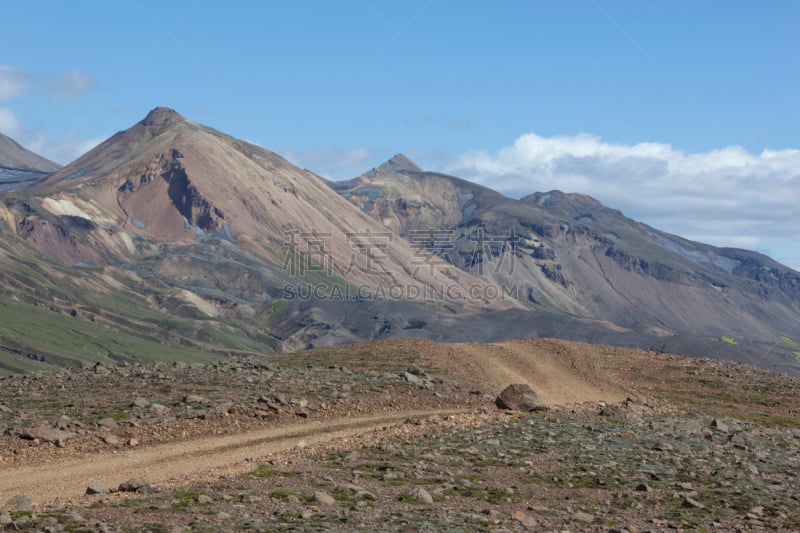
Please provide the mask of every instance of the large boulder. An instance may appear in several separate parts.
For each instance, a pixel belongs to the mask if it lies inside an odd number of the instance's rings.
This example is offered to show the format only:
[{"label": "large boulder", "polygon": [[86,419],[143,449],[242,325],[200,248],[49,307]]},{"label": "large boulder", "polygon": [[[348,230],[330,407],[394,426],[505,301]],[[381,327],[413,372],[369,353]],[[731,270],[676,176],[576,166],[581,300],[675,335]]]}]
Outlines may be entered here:
[{"label": "large boulder", "polygon": [[534,390],[528,384],[511,384],[504,389],[498,396],[495,402],[498,408],[503,409],[527,412],[545,410],[548,408],[541,404]]}]

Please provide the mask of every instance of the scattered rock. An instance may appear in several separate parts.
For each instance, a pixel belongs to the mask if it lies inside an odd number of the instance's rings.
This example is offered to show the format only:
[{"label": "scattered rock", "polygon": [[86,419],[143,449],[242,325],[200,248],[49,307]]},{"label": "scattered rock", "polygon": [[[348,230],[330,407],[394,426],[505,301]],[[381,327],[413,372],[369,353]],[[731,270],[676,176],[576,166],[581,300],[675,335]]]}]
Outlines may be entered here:
[{"label": "scattered rock", "polygon": [[197,498],[197,502],[200,504],[211,504],[214,500],[209,496],[205,494],[199,494]]},{"label": "scattered rock", "polygon": [[156,414],[160,416],[165,414],[169,411],[169,407],[166,406],[161,404],[155,403],[153,403],[148,407]]},{"label": "scattered rock", "polygon": [[712,427],[723,433],[729,432],[730,428],[728,424],[719,418],[714,418],[711,424],[711,428]]},{"label": "scattered rock", "polygon": [[428,491],[421,487],[415,487],[412,493],[412,497],[417,500],[426,504],[430,505],[434,503],[434,501],[431,495]]},{"label": "scattered rock", "polygon": [[96,481],[88,485],[85,492],[87,495],[106,494],[110,492],[108,488],[104,483]]},{"label": "scattered rock", "polygon": [[417,376],[423,378],[427,378],[426,374],[422,369],[417,366],[412,364],[407,368],[406,372],[415,376]]},{"label": "scattered rock", "polygon": [[122,441],[121,442],[120,438],[112,434],[107,434],[109,435],[104,435],[102,436],[102,440],[108,445],[112,446],[116,446],[120,445]]},{"label": "scattered rock", "polygon": [[32,502],[30,498],[24,495],[18,495],[13,497],[6,503],[6,507],[12,511],[32,511]]},{"label": "scattered rock", "polygon": [[60,440],[64,445],[67,440],[75,437],[76,433],[42,425],[32,428],[27,428],[19,430],[19,436],[24,439],[29,440],[38,440],[41,442],[46,442],[56,444],[58,444]]},{"label": "scattered rock", "polygon": [[132,478],[120,484],[117,491],[124,492],[134,492],[147,485],[147,481],[141,478]]},{"label": "scattered rock", "polygon": [[414,385],[423,386],[427,384],[427,380],[414,374],[408,372],[404,372],[399,375],[406,381]]},{"label": "scattered rock", "polygon": [[682,507],[689,508],[704,509],[705,505],[695,500],[690,497],[685,497],[682,502]]},{"label": "scattered rock", "polygon": [[136,397],[133,401],[132,403],[132,407],[145,408],[149,406],[150,402],[146,399],[142,397]]},{"label": "scattered rock", "polygon": [[65,524],[71,522],[80,527],[86,522],[86,519],[76,511],[70,510],[64,513],[59,517],[59,521]]},{"label": "scattered rock", "polygon": [[207,399],[202,396],[194,394],[189,394],[184,397],[184,403],[190,404],[194,404],[205,403]]},{"label": "scattered rock", "polygon": [[583,512],[577,512],[572,515],[573,520],[584,523],[590,523],[594,521],[596,517],[592,514]]},{"label": "scattered rock", "polygon": [[104,428],[111,429],[118,429],[118,423],[112,418],[104,418],[97,421],[97,425]]},{"label": "scattered rock", "polygon": [[527,412],[547,409],[540,402],[537,395],[529,385],[525,384],[513,384],[506,387],[498,396],[495,401],[498,408],[503,409]]},{"label": "scattered rock", "polygon": [[314,492],[313,498],[316,502],[322,505],[335,505],[335,499],[330,495],[326,493],[321,491]]}]

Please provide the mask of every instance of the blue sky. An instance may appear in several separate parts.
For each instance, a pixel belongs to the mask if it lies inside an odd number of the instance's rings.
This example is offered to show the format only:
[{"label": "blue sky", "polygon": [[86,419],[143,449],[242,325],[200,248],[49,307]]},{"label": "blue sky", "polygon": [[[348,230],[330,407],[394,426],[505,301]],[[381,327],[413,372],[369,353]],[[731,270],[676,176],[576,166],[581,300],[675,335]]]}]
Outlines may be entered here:
[{"label": "blue sky", "polygon": [[62,164],[116,131],[129,127],[157,105],[171,106],[189,118],[279,152],[294,162],[332,178],[350,178],[402,151],[425,168],[453,172],[515,196],[551,188],[590,194],[627,214],[663,229],[715,244],[754,248],[800,269],[800,86],[798,22],[800,2],[578,1],[519,1],[499,3],[459,1],[222,2],[218,1],[15,2],[0,0],[3,30],[0,37],[0,131]]}]

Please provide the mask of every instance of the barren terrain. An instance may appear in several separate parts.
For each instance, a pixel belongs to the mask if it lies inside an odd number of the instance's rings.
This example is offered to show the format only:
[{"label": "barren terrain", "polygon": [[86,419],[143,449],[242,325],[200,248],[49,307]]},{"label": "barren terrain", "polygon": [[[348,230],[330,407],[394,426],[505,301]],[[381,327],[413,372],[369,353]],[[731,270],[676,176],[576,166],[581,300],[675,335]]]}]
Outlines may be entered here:
[{"label": "barren terrain", "polygon": [[[43,374],[17,375],[0,380],[0,526],[11,530],[206,531],[231,530],[472,530],[617,531],[799,529],[800,415],[798,379],[746,366],[596,345],[539,339],[492,344],[449,344],[404,340],[356,344],[264,359],[237,359],[211,364],[103,364]],[[525,414],[498,410],[493,401],[498,392],[509,383],[530,384],[548,410]]]}]

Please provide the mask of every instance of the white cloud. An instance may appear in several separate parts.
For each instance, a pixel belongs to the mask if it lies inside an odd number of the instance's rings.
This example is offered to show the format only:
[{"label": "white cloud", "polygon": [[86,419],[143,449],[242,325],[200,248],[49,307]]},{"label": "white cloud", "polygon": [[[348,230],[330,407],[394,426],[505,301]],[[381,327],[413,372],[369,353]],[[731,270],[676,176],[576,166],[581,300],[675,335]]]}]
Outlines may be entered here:
[{"label": "white cloud", "polygon": [[96,82],[94,77],[82,72],[76,71],[73,71],[62,74],[53,76],[49,79],[49,87],[52,93],[59,99],[74,99],[94,89]]},{"label": "white cloud", "polygon": [[661,229],[693,239],[721,246],[745,247],[765,252],[789,247],[800,248],[800,149],[765,150],[755,155],[736,145],[703,153],[683,153],[663,143],[613,144],[591,135],[543,137],[527,132],[512,144],[494,153],[479,151],[464,154],[442,167],[445,172],[476,181],[516,198],[533,192],[557,189],[594,196],[610,207],[620,209],[627,215]]},{"label": "white cloud", "polygon": [[8,108],[0,108],[0,132],[15,139],[20,135],[21,129],[19,121],[14,111]]},{"label": "white cloud", "polygon": [[72,99],[83,95],[94,89],[96,85],[96,79],[89,74],[79,71],[74,71],[58,74],[37,74],[6,65],[0,65],[0,101],[23,97],[30,86],[42,87],[46,92],[59,99]]},{"label": "white cloud", "polygon": [[0,65],[0,101],[7,100],[20,97],[24,94],[27,83],[30,81],[31,75],[18,69],[5,65]]},{"label": "white cloud", "polygon": [[302,168],[306,168],[326,178],[334,180],[350,179],[361,174],[368,169],[370,162],[376,156],[370,148],[362,147],[344,149],[331,145],[324,145],[305,150],[280,149],[279,153],[295,165]]}]

